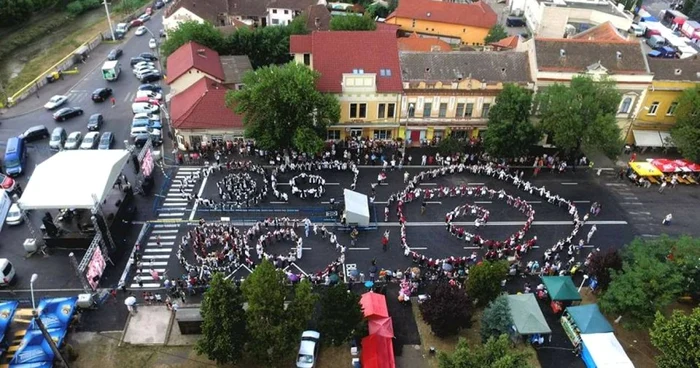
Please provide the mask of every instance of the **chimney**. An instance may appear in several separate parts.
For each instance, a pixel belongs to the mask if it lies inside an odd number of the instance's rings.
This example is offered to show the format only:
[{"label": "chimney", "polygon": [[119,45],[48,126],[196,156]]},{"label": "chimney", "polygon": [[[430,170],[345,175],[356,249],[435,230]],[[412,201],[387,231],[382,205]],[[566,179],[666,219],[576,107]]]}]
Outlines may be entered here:
[{"label": "chimney", "polygon": [[198,49],[197,52],[198,55],[203,58],[207,58],[206,57],[205,49]]},{"label": "chimney", "polygon": [[674,72],[675,75],[681,75],[682,73],[682,69],[675,69]]},{"label": "chimney", "polygon": [[320,19],[319,17],[315,17],[314,24],[316,28],[320,27]]},{"label": "chimney", "polygon": [[566,57],[566,53],[565,49],[560,49],[560,58],[564,58]]},{"label": "chimney", "polygon": [[622,60],[622,53],[620,51],[616,51],[616,56],[617,60]]}]

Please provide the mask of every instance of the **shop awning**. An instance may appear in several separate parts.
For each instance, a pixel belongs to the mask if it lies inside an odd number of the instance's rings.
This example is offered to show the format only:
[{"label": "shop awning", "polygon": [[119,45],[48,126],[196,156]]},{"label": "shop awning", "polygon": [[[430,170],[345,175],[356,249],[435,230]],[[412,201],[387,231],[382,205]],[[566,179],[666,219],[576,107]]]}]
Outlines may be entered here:
[{"label": "shop awning", "polygon": [[663,176],[663,173],[653,165],[647,162],[630,162],[629,164],[631,168],[637,175],[645,177],[649,176],[653,176],[655,177],[659,176]]},{"label": "shop awning", "polygon": [[682,166],[679,165],[674,161],[666,159],[653,159],[650,163],[663,173],[669,173],[682,172]]},{"label": "shop awning", "polygon": [[587,305],[575,306],[566,308],[566,312],[570,314],[574,322],[582,334],[613,332],[613,328],[601,313],[597,304],[589,304]]},{"label": "shop awning", "polygon": [[582,299],[570,276],[542,276],[542,281],[548,291],[550,298],[554,301],[579,301]]},{"label": "shop awning", "polygon": [[634,368],[633,364],[615,336],[611,331],[607,333],[592,334],[580,335],[583,342],[582,358],[588,367],[605,368]]},{"label": "shop awning", "polygon": [[507,298],[510,309],[510,313],[514,324],[518,334],[522,335],[541,334],[550,334],[551,330],[548,325],[537,301],[533,293],[526,294],[508,295]]},{"label": "shop awning", "polygon": [[663,146],[666,147],[675,147],[675,144],[672,139],[670,132],[664,131],[660,131],[659,134],[661,138]]},{"label": "shop awning", "polygon": [[386,298],[384,295],[370,291],[362,295],[360,301],[364,314],[365,318],[372,319],[380,318],[384,318],[388,317],[388,311],[386,302]]},{"label": "shop awning", "polygon": [[640,147],[663,147],[664,145],[661,137],[658,131],[637,130],[633,130],[633,135],[635,140],[635,144]]}]

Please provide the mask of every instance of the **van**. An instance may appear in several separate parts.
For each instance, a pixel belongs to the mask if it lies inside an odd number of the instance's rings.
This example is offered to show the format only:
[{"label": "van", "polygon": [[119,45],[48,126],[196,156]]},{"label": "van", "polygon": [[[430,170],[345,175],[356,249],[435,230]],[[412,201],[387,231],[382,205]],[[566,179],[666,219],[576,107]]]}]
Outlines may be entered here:
[{"label": "van", "polygon": [[640,37],[644,35],[646,30],[646,27],[641,26],[637,24],[632,24],[629,30],[629,33],[632,34],[637,37]]},{"label": "van", "polygon": [[662,36],[656,35],[650,37],[646,42],[651,48],[655,49],[661,47],[665,45],[665,40]]},{"label": "van", "polygon": [[508,17],[506,20],[506,26],[509,27],[522,27],[526,26],[526,22],[525,19],[518,17]]},{"label": "van", "polygon": [[24,166],[26,162],[26,149],[24,139],[17,137],[10,137],[7,142],[4,160],[5,166],[5,171],[8,176],[15,177],[21,175],[23,172]]},{"label": "van", "polygon": [[137,102],[132,104],[132,111],[134,114],[141,113],[158,113],[160,109],[158,105],[153,104],[146,102]]},{"label": "van", "polygon": [[14,280],[15,274],[15,268],[9,260],[5,258],[0,258],[0,286],[7,286],[11,284]]}]

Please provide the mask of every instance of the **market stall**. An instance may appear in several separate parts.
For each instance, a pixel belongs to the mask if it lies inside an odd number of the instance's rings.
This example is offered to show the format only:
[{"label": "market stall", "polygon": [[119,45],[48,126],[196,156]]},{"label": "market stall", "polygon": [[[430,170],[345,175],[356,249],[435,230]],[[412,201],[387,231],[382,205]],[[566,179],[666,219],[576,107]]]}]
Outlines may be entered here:
[{"label": "market stall", "polygon": [[372,334],[362,339],[362,343],[361,364],[363,368],[395,368],[395,361],[393,349],[393,343],[392,338],[386,337],[376,334]]},{"label": "market stall", "polygon": [[353,226],[368,227],[370,222],[369,203],[368,198],[366,195],[347,189],[344,190],[345,216],[348,225]]},{"label": "market stall", "polygon": [[551,335],[551,330],[548,325],[545,318],[535,297],[531,292],[526,294],[508,295],[507,300],[510,308],[510,312],[516,332],[520,335],[529,335],[539,342],[541,335]]},{"label": "market stall", "polygon": [[551,304],[550,305],[554,313],[558,313],[562,311],[564,307],[582,299],[570,276],[544,276],[541,277],[547,293],[551,300]]},{"label": "market stall", "polygon": [[565,312],[560,321],[567,335],[574,346],[578,346],[581,340],[581,335],[586,334],[612,332],[613,328],[602,314],[596,304],[586,304],[588,305],[575,306],[566,308]]},{"label": "market stall", "polygon": [[581,356],[587,368],[634,368],[633,364],[615,336],[611,331],[606,333],[595,333],[582,335],[582,345]]},{"label": "market stall", "polygon": [[657,184],[659,183],[658,178],[663,177],[663,173],[657,168],[649,162],[631,162],[628,164],[633,173],[629,175],[630,180],[637,181],[641,177],[646,179],[653,183]]},{"label": "market stall", "polygon": [[387,307],[386,298],[384,295],[370,291],[361,295],[360,303],[364,313],[364,317],[370,320],[374,319],[378,319],[385,318],[389,317]]},{"label": "market stall", "polygon": [[373,319],[368,322],[369,333],[370,335],[377,334],[384,337],[393,338],[394,336],[393,321],[391,317],[387,317],[383,318],[379,318]]}]

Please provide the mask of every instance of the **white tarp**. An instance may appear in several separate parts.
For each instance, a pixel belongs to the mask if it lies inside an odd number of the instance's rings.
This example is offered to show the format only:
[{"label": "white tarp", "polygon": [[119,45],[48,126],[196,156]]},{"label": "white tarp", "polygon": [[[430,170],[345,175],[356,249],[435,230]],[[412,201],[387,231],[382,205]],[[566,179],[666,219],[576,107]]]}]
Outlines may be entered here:
[{"label": "white tarp", "polygon": [[635,145],[639,147],[663,147],[664,145],[660,135],[658,131],[633,130],[633,134],[635,141]]},{"label": "white tarp", "polygon": [[36,167],[20,199],[19,204],[21,208],[26,210],[41,209],[61,209],[65,208],[82,209],[90,209],[94,204],[93,194],[101,202],[106,198],[123,168],[129,158],[129,152],[125,150],[66,150],[57,153],[53,156]]},{"label": "white tarp", "polygon": [[583,342],[584,346],[597,368],[634,368],[633,364],[618,341],[613,332],[606,333],[584,334],[580,335]]},{"label": "white tarp", "polygon": [[344,199],[346,220],[347,224],[354,224],[365,227],[369,225],[370,217],[369,210],[368,197],[365,195],[348,189],[344,189]]}]

